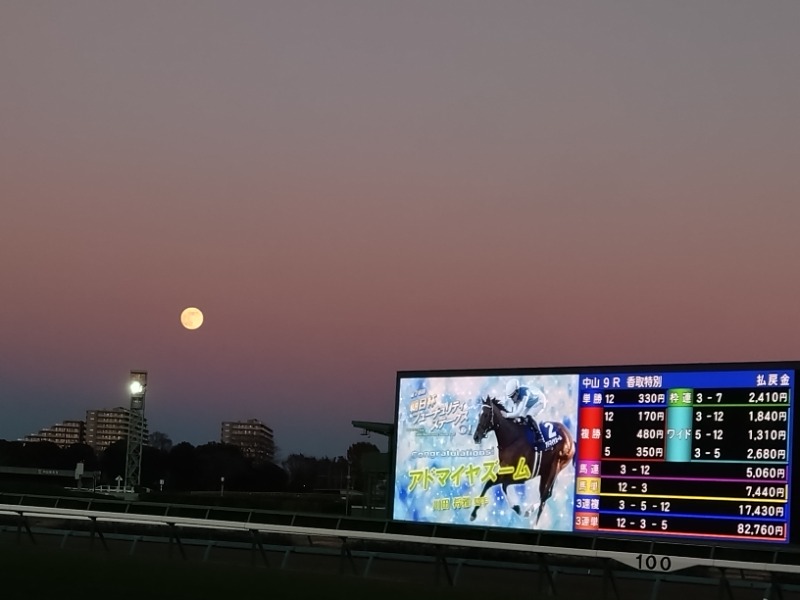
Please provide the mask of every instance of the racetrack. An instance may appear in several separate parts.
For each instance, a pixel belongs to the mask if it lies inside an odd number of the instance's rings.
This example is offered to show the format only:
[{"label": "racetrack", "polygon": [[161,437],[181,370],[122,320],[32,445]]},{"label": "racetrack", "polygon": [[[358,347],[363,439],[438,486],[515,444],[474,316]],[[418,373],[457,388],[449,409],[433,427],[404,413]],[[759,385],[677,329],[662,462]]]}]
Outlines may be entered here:
[{"label": "racetrack", "polygon": [[[282,598],[318,599],[328,597],[363,598],[382,600],[447,600],[451,598],[465,600],[518,596],[532,598],[549,596],[548,583],[542,572],[529,563],[501,568],[449,561],[448,569],[455,586],[449,586],[442,567],[430,560],[367,558],[356,554],[351,561],[334,552],[268,552],[267,563],[258,554],[255,561],[249,547],[216,547],[208,554],[199,546],[184,545],[185,559],[174,546],[163,542],[141,542],[131,557],[129,541],[107,539],[108,549],[86,539],[37,534],[35,545],[26,535],[19,536],[11,529],[0,530],[0,599],[113,597],[117,600],[175,598],[209,599]],[[706,600],[710,594],[730,600],[760,600],[765,597],[765,579],[742,580],[735,574],[727,591],[711,581],[680,581],[660,582],[656,596],[652,595],[655,577],[637,573],[617,573],[613,581],[603,578],[602,571],[559,568],[553,575],[558,598],[585,600],[589,598],[651,599],[680,597],[684,600]],[[783,589],[782,598],[788,600],[800,599],[799,591]]]}]

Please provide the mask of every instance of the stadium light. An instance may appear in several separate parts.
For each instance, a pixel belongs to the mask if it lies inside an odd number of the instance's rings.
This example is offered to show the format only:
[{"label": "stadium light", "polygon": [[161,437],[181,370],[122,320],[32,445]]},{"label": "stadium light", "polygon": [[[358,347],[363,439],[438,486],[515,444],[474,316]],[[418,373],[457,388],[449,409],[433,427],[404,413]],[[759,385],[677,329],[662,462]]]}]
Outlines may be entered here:
[{"label": "stadium light", "polygon": [[129,487],[134,490],[141,484],[141,467],[142,449],[144,441],[144,421],[145,396],[147,389],[147,371],[131,371],[129,380],[130,402],[128,414],[128,427],[126,461],[124,484],[126,493]]},{"label": "stadium light", "polygon": [[142,398],[146,392],[147,378],[147,372],[132,371],[131,373],[129,389],[132,398]]}]

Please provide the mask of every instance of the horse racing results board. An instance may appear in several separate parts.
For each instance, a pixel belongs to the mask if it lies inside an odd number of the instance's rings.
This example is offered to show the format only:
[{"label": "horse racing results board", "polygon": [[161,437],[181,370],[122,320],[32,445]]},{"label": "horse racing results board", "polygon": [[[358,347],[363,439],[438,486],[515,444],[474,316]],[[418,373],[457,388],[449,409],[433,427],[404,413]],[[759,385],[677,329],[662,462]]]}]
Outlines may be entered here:
[{"label": "horse racing results board", "polygon": [[[399,372],[397,381],[394,478],[391,514],[395,520],[617,536],[697,539],[709,542],[790,543],[793,405],[800,363],[768,363],[559,368],[542,369]],[[542,500],[538,468],[546,462],[538,457],[529,465],[519,456],[501,461],[496,429],[479,440],[475,433],[488,399],[495,398],[508,410],[512,408],[510,392],[521,387],[530,391],[532,415],[542,424],[561,423],[572,433],[575,458],[557,474],[538,521],[535,513]],[[503,491],[502,478],[514,480]]]}]

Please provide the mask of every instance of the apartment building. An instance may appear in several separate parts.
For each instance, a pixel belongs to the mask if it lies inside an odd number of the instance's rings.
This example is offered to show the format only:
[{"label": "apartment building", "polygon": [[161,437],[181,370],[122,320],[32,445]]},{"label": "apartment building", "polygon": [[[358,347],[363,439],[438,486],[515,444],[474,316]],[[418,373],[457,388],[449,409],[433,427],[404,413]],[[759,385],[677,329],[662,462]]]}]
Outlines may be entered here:
[{"label": "apartment building", "polygon": [[49,427],[42,429],[36,433],[25,436],[24,441],[36,442],[45,441],[54,443],[63,448],[79,443],[85,443],[85,425],[84,421],[76,420],[67,420]]},{"label": "apartment building", "polygon": [[256,462],[272,462],[274,459],[275,447],[274,443],[273,430],[257,419],[251,419],[244,421],[222,422],[221,427],[221,442],[239,447],[244,455]]},{"label": "apartment building", "polygon": [[[127,438],[130,424],[130,412],[128,408],[118,407],[111,409],[88,410],[86,414],[86,443],[92,447],[96,452],[101,452],[113,443],[123,438]],[[144,423],[143,438],[146,442],[148,435],[147,422],[145,418]]]}]

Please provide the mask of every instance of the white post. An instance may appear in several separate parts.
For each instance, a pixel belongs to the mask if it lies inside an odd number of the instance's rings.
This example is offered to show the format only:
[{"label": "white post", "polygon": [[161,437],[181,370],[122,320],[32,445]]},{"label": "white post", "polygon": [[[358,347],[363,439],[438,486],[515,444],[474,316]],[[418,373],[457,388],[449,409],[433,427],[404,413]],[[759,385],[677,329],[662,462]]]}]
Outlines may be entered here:
[{"label": "white post", "polygon": [[346,483],[346,496],[345,515],[349,515],[350,495],[351,470],[351,465],[348,460],[347,478]]}]

